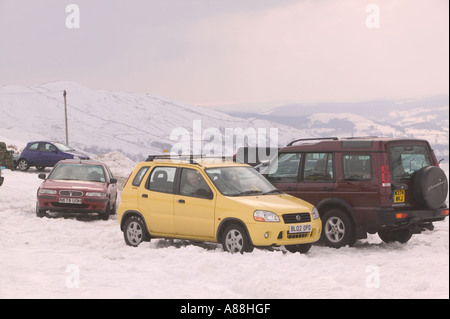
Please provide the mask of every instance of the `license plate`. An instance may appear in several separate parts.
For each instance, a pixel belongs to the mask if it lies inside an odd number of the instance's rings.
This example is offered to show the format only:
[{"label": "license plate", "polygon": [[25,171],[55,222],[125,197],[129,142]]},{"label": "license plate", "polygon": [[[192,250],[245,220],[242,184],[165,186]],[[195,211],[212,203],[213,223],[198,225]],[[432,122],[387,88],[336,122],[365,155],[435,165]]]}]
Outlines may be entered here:
[{"label": "license plate", "polygon": [[289,233],[298,233],[311,232],[312,230],[312,225],[310,224],[303,224],[301,225],[293,225],[289,226]]},{"label": "license plate", "polygon": [[404,203],[405,201],[405,190],[394,190],[393,193],[393,203]]},{"label": "license plate", "polygon": [[72,204],[82,204],[82,199],[80,198],[59,198],[59,203]]}]

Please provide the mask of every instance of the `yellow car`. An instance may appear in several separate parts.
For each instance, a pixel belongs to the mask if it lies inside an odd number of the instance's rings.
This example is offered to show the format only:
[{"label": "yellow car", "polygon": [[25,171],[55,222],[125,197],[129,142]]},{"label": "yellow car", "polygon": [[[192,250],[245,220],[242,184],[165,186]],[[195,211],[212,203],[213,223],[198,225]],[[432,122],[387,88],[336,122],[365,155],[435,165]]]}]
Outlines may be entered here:
[{"label": "yellow car", "polygon": [[321,222],[317,209],[309,203],[281,192],[250,166],[238,163],[206,160],[196,161],[191,158],[187,160],[172,160],[171,158],[154,156],[138,164],[130,175],[123,189],[121,202],[118,208],[118,217],[126,244],[136,246],[153,238],[170,238],[221,243],[224,250],[233,253],[251,252],[255,246],[285,246],[288,251],[306,253],[321,236]]}]

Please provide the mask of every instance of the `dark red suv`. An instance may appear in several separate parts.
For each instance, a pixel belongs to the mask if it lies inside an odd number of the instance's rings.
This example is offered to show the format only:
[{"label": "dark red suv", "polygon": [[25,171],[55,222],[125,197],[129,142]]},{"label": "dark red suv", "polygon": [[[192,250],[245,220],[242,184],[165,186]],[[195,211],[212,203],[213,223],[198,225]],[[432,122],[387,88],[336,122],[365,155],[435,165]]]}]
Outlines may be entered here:
[{"label": "dark red suv", "polygon": [[405,244],[413,234],[417,234],[424,230],[433,228],[433,222],[444,220],[449,211],[445,203],[448,193],[448,183],[446,175],[439,166],[434,153],[427,141],[415,139],[399,139],[370,137],[366,138],[349,138],[341,139],[333,137],[316,139],[302,139],[294,141],[279,151],[278,160],[272,162],[263,172],[268,179],[281,190],[310,202],[318,208],[323,224],[322,241],[329,246],[337,248],[347,245],[351,246],[359,239],[367,238],[367,233],[378,233],[381,239],[386,242],[398,241]]}]

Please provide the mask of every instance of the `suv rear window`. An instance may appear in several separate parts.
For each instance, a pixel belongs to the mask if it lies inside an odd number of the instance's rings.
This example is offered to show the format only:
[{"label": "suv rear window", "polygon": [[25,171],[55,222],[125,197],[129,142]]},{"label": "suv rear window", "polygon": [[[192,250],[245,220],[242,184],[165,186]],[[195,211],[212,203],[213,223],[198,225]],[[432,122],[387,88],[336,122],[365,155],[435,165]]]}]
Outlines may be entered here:
[{"label": "suv rear window", "polygon": [[409,179],[414,172],[424,167],[432,165],[430,157],[427,149],[425,146],[417,145],[405,145],[401,146],[390,146],[390,158],[392,169],[393,177],[399,179]]}]

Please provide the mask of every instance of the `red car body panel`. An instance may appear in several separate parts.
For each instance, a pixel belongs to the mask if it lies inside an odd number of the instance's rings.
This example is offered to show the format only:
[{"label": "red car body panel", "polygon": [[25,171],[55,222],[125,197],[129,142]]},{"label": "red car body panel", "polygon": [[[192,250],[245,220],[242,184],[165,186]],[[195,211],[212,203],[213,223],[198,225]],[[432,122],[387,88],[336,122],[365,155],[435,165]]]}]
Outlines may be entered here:
[{"label": "red car body panel", "polygon": [[[58,212],[89,213],[94,212],[98,213],[103,212],[107,209],[108,202],[111,208],[116,207],[117,191],[116,182],[111,177],[109,170],[104,164],[94,161],[82,161],[83,164],[102,165],[106,178],[105,182],[74,180],[66,180],[46,179],[40,186],[37,192],[37,205],[38,209],[49,211]],[[55,194],[41,194],[39,189],[43,189],[55,191]],[[104,193],[106,196],[87,196],[87,193]],[[79,163],[79,161],[69,160],[59,162],[70,163]]]}]

